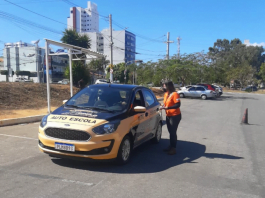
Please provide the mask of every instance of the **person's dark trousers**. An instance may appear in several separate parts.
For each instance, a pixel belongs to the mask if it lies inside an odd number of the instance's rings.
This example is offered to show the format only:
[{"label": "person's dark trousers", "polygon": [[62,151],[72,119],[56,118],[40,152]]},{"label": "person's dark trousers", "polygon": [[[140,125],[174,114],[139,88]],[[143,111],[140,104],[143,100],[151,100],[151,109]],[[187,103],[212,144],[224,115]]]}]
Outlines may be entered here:
[{"label": "person's dark trousers", "polygon": [[176,148],[177,142],[177,129],[182,117],[180,113],[179,115],[173,116],[167,116],[166,119],[167,126],[170,136],[170,147],[175,148]]}]

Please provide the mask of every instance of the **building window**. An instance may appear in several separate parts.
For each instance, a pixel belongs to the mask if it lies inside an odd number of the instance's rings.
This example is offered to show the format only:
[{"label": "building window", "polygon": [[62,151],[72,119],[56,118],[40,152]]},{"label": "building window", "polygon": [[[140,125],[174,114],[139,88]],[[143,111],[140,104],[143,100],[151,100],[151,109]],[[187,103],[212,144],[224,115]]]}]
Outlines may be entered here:
[{"label": "building window", "polygon": [[72,9],[71,12],[72,13],[73,13]]}]

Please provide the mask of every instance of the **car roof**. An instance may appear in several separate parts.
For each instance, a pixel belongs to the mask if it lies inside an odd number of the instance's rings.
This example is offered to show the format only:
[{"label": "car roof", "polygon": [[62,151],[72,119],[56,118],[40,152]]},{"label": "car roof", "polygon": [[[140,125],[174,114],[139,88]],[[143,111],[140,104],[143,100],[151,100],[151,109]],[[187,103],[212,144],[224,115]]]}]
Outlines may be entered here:
[{"label": "car roof", "polygon": [[198,85],[190,85],[193,87],[203,87],[204,88],[206,86]]},{"label": "car roof", "polygon": [[138,86],[138,85],[122,84],[117,84],[108,83],[104,84],[98,84],[90,85],[90,86],[105,87],[121,88],[124,89],[130,89],[132,90],[136,88],[145,88],[147,87]]}]

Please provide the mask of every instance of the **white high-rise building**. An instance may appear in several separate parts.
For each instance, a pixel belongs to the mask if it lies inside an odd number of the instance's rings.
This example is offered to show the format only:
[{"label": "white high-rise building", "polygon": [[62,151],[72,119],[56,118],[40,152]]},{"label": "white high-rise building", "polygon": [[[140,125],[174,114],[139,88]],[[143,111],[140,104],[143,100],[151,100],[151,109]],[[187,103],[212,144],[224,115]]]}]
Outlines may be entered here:
[{"label": "white high-rise building", "polygon": [[[100,53],[104,53],[104,39],[103,35],[99,32],[86,32],[88,33],[83,33],[81,34],[86,34],[90,39],[91,40],[90,44],[91,44],[90,50],[95,51]],[[107,42],[106,39],[105,42]]]},{"label": "white high-rise building", "polygon": [[70,10],[70,17],[68,17],[67,21],[68,29],[75,29],[78,33],[93,32],[99,32],[99,15],[97,9],[97,5],[88,1],[88,6],[87,8],[75,7],[71,7]]},{"label": "white high-rise building", "polygon": [[[136,38],[134,34],[130,32],[125,30],[115,31],[113,29],[112,33],[113,39],[113,64],[117,64],[119,63],[126,62],[127,64],[131,64],[135,62],[136,46]],[[105,45],[104,46],[104,53],[107,57],[107,60],[110,60],[110,50],[109,41],[106,39]],[[105,29],[101,31],[101,33],[105,39],[106,37],[107,38],[109,37],[109,29]]]},{"label": "white high-rise building", "polygon": [[[105,29],[99,32],[99,15],[97,9],[97,5],[88,1],[88,8],[74,7],[70,8],[70,17],[67,18],[68,29],[75,29],[78,33],[82,34],[86,34],[90,38],[91,42],[91,50],[94,51],[105,54],[107,60],[110,60],[110,34],[109,29]],[[136,47],[136,38],[134,34],[130,32],[125,30],[117,31],[113,30],[112,34],[113,38],[113,64],[116,64],[124,62],[128,64],[134,63],[135,59],[136,51],[135,53]]]}]

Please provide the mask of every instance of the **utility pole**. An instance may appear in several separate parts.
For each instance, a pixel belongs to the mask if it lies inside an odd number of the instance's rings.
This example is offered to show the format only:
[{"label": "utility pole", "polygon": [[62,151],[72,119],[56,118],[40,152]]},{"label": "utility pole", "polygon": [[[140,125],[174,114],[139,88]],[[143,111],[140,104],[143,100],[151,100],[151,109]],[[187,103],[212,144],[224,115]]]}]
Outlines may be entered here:
[{"label": "utility pole", "polygon": [[110,82],[113,82],[113,45],[112,30],[112,16],[110,13],[109,17],[109,21],[110,37]]},{"label": "utility pole", "polygon": [[180,59],[180,40],[183,40],[179,37],[177,37],[177,41],[178,49],[178,59]]},{"label": "utility pole", "polygon": [[174,43],[174,41],[170,41],[170,34],[171,33],[167,32],[167,41],[164,43],[167,43],[167,60],[169,60],[169,45],[170,43]]}]

